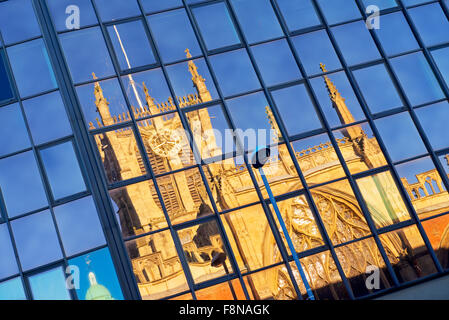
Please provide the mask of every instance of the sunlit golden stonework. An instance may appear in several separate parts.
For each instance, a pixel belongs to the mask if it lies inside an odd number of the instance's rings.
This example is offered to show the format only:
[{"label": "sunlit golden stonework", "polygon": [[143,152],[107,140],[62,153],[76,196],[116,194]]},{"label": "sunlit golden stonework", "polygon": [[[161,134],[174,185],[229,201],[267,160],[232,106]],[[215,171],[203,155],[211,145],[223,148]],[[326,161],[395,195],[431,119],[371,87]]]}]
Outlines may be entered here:
[{"label": "sunlit golden stonework", "polygon": [[[369,293],[365,286],[366,267],[372,264],[381,268],[381,284],[383,288],[391,286],[392,282],[375,242],[365,218],[347,180],[343,179],[328,185],[311,189],[312,195],[331,241],[335,245],[366,237],[360,241],[336,248],[336,254],[355,294],[361,295]],[[141,294],[144,299],[158,299],[187,289],[186,280],[169,231],[164,231],[126,243]],[[261,205],[254,205],[220,216],[242,273],[272,265],[282,260]],[[124,237],[142,234],[168,227],[153,182],[147,180],[110,191]],[[212,214],[213,208],[198,170],[193,169],[163,176],[157,181],[167,211],[173,225]],[[184,168],[184,163],[193,163],[193,156],[186,160],[183,151],[186,143],[181,134],[172,132],[182,128],[179,116],[164,116],[140,121],[138,128],[154,173],[159,174]],[[184,229],[178,233],[194,282],[199,282],[225,275],[226,269],[214,264],[224,251],[223,242],[215,222],[208,223]],[[436,271],[416,226],[379,236],[385,252],[400,282],[410,280]],[[112,183],[144,175],[146,170],[132,130],[123,128],[96,135],[96,141],[108,180]],[[246,167],[235,165],[233,158],[203,166],[218,210],[223,211],[259,201]],[[407,209],[389,172],[383,172],[357,181],[375,226],[380,228],[410,219]],[[278,202],[298,253],[319,247],[325,244],[305,195]],[[360,172],[386,165],[386,161],[376,139],[367,135],[360,124],[342,129],[343,137],[337,142],[351,172]],[[438,172],[434,170],[417,175],[418,183],[410,183],[404,178],[403,183],[420,218],[431,216],[449,210],[448,197]],[[328,250],[302,259],[305,271],[316,296],[321,299],[341,299],[347,297],[338,270]],[[313,185],[343,177],[343,171],[332,145],[328,143],[297,151],[295,155],[308,183]],[[285,267],[281,265],[244,277],[250,296],[259,299],[295,299],[296,295]],[[279,155],[266,165],[267,176],[275,195],[301,189],[301,183],[286,146],[279,146]],[[208,110],[203,108],[186,114],[204,159],[222,154],[212,134],[200,139],[212,126]],[[443,218],[423,223],[442,264],[446,264],[449,239],[447,226],[449,219]],[[177,97],[180,107],[195,105],[212,100],[204,78],[200,75],[194,61],[187,63],[196,92],[185,97]],[[100,117],[96,126],[91,122],[90,129],[118,124],[131,119],[130,113],[114,117],[110,114],[108,102],[98,82],[95,85],[95,104]],[[326,74],[324,80],[331,101],[343,125],[356,122],[343,97]],[[133,109],[135,120],[175,109],[174,101],[170,98],[165,102],[156,104],[144,83],[145,106]],[[229,282],[196,292],[199,299],[226,299],[232,297]],[[265,111],[272,128],[280,133],[269,107]],[[242,290],[237,279],[230,284],[236,295],[242,298]],[[258,173],[254,172],[265,198],[266,192]],[[230,273],[233,269],[226,258],[226,267]],[[292,269],[300,283],[297,271],[292,263]]]}]

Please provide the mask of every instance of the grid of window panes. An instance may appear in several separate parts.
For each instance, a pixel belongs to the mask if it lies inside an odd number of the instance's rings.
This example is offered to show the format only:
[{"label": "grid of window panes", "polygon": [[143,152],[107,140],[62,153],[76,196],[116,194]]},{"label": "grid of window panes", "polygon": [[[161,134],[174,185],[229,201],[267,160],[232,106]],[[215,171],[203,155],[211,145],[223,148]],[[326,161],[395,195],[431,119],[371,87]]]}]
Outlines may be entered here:
[{"label": "grid of window panes", "polygon": [[1,219],[0,223],[1,249],[0,278],[0,299],[19,299],[52,300],[83,299],[88,298],[89,281],[88,273],[102,270],[96,279],[108,286],[116,299],[123,299],[123,297],[94,200],[79,155],[79,145],[74,136],[66,107],[56,78],[47,43],[44,39],[35,12],[35,7],[31,1],[8,1],[0,3],[0,28],[1,36],[0,59],[0,200]]},{"label": "grid of window panes", "polygon": [[[109,222],[122,239],[107,239],[125,253],[111,255],[115,262],[128,258],[124,273],[134,282],[137,295],[144,299],[265,299],[293,299],[305,297],[305,289],[277,221],[259,173],[248,163],[253,147],[245,138],[245,129],[274,130],[277,134],[257,141],[277,148],[278,154],[270,160],[267,177],[281,211],[294,203],[294,214],[288,229],[317,299],[353,299],[377,294],[448,271],[447,257],[438,253],[442,248],[432,240],[439,222],[447,224],[448,208],[443,205],[426,215],[422,204],[432,197],[448,203],[449,144],[444,130],[449,116],[449,1],[395,0],[238,0],[209,1],[191,0],[11,0],[0,3],[0,30],[2,34],[0,81],[11,88],[0,95],[0,178],[5,251],[10,257],[1,268],[0,298],[13,287],[18,297],[48,297],[41,284],[48,280],[61,285],[63,268],[75,264],[87,274],[103,267],[94,254],[107,248],[101,225]],[[211,151],[194,138],[199,121],[206,116],[223,139],[214,139],[218,147]],[[359,257],[382,270],[381,288],[369,290],[365,285],[366,270],[350,264]],[[92,197],[83,168],[91,166],[102,174],[99,189],[104,188],[110,198]],[[362,130],[369,143],[359,143],[360,150],[373,150],[364,166],[357,166],[348,146]],[[115,290],[114,299],[122,298],[112,263],[108,261],[109,271],[97,272],[98,283]],[[77,4],[82,22],[79,29],[67,30],[67,6]],[[63,57],[56,78],[66,76],[64,97],[73,93],[74,99],[63,102],[53,70],[57,57]],[[235,185],[222,185],[229,176],[240,181],[233,201],[219,196],[224,189],[236,190]],[[380,7],[380,28],[368,29],[366,21],[375,22],[370,5]],[[33,11],[38,7],[40,21],[52,20],[43,38]],[[16,28],[17,19],[1,19],[15,15],[28,15],[26,27]],[[235,226],[245,221],[252,226],[250,234],[235,233]],[[79,158],[92,151],[97,163],[77,164]],[[332,169],[314,162],[317,151],[321,158],[332,159]],[[224,140],[229,129],[242,129],[230,143]],[[71,125],[85,133],[78,144],[71,130]],[[39,244],[41,237],[46,244],[38,258],[33,253]],[[174,150],[179,146],[184,157],[165,157]],[[82,117],[67,117],[65,109],[78,111]],[[106,205],[99,221],[95,206]],[[259,285],[274,276],[276,284]],[[75,290],[70,290],[71,297],[85,298]],[[165,129],[183,129],[175,136]],[[156,128],[160,135],[151,134],[149,128]],[[271,256],[258,256],[262,249]],[[348,108],[344,115],[337,107]],[[285,170],[275,171],[281,163]]]}]

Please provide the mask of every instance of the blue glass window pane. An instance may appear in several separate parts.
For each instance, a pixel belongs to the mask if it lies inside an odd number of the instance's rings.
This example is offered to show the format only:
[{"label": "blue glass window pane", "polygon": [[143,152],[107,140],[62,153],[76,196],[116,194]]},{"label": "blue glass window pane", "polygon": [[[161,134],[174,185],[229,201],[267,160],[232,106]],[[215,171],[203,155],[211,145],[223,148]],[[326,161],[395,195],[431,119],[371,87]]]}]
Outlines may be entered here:
[{"label": "blue glass window pane", "polygon": [[448,60],[449,54],[449,47],[445,47],[447,48],[444,48],[432,51],[431,53],[438,67],[438,68],[442,75],[447,85],[449,86],[449,58]]},{"label": "blue glass window pane", "polygon": [[54,198],[59,199],[86,190],[86,186],[81,172],[80,167],[71,142],[67,142],[41,150],[40,152],[52,191]]},{"label": "blue glass window pane", "polygon": [[0,156],[8,154],[25,149],[25,148],[30,147],[30,140],[29,140],[25,123],[19,105],[16,103],[4,107],[0,107]]},{"label": "blue glass window pane", "polygon": [[293,31],[310,27],[316,26],[321,24],[320,20],[313,5],[311,0],[277,0],[279,7],[290,31]]},{"label": "blue glass window pane", "polygon": [[375,120],[376,125],[389,154],[393,161],[397,161],[426,153],[426,149],[420,137],[418,132],[411,119],[408,113],[401,113],[392,116]]},{"label": "blue glass window pane", "polygon": [[367,7],[371,5],[375,5],[375,6],[379,7],[380,10],[382,10],[395,7],[397,6],[397,4],[395,0],[362,0],[362,1],[366,8]]},{"label": "blue glass window pane", "polygon": [[136,67],[152,64],[156,62],[149,40],[146,36],[142,21],[139,20],[127,23],[123,23],[108,27],[109,36],[114,47],[115,54],[122,70],[124,70]]},{"label": "blue glass window pane", "polygon": [[223,2],[200,7],[192,9],[204,40],[208,49],[211,50],[236,44],[240,43],[240,41],[230,16],[227,7]]},{"label": "blue glass window pane", "polygon": [[136,0],[128,0],[124,1],[122,0],[95,0],[96,6],[99,12],[102,21],[107,21],[120,19],[128,17],[140,15],[141,12],[138,5]]},{"label": "blue glass window pane", "polygon": [[[15,256],[11,242],[11,240],[7,225],[3,223],[0,227],[0,250],[1,254],[0,265],[0,279],[2,279],[18,273],[19,272]],[[1,292],[0,295],[1,298]]]},{"label": "blue glass window pane", "polygon": [[229,96],[240,93],[260,88],[260,83],[258,79],[248,55],[244,49],[234,51],[212,56],[210,58],[211,63],[217,77],[220,86],[225,96]]},{"label": "blue glass window pane", "polygon": [[142,0],[142,4],[145,12],[148,13],[155,12],[159,11],[176,7],[179,7],[183,5],[182,0],[165,0],[161,1],[147,0]]},{"label": "blue glass window pane", "polygon": [[246,40],[250,43],[266,40],[284,35],[269,0],[231,0],[232,4],[234,8],[242,29],[246,37]]},{"label": "blue glass window pane", "polygon": [[93,201],[92,197],[87,197],[54,208],[55,215],[58,227],[66,254],[70,256],[95,247],[105,244],[105,240],[95,205]]},{"label": "blue glass window pane", "polygon": [[404,89],[406,94],[412,105],[417,105],[436,100],[444,97],[443,93],[431,69],[422,53],[415,53],[409,55],[398,57],[391,60],[392,65],[402,86]]},{"label": "blue glass window pane", "polygon": [[419,46],[411,30],[409,25],[404,16],[402,12],[397,12],[390,14],[384,15],[380,17],[381,25],[380,29],[374,29],[379,38],[383,48],[388,55],[393,55],[412,50],[417,49]]},{"label": "blue glass window pane", "polygon": [[[171,84],[179,102],[179,97],[182,97],[198,93],[192,81],[192,75],[189,70],[188,62],[184,62],[173,65],[167,67],[167,72],[169,76]],[[218,96],[216,89],[208,68],[204,59],[199,59],[191,60],[195,65],[197,69],[199,75],[204,78],[206,88],[209,92],[212,99],[216,99]],[[163,101],[167,99],[165,97]]]},{"label": "blue glass window pane", "polygon": [[[9,217],[13,217],[21,214],[47,206],[47,202],[46,197],[34,156],[32,152],[28,152],[0,160],[0,186],[8,213]],[[23,200],[26,196],[26,201]]]},{"label": "blue glass window pane", "polygon": [[[344,72],[337,72],[339,73],[329,74],[328,77],[333,83],[341,95],[345,100],[345,105],[352,115],[355,121],[363,120],[365,117],[357,98],[347,77]],[[331,126],[341,126],[343,123],[329,95],[325,80],[321,77],[319,77],[311,80],[312,87],[315,93],[326,118]]]},{"label": "blue glass window pane", "polygon": [[277,84],[295,80],[302,78],[298,67],[286,40],[279,40],[276,41],[252,47],[253,54],[264,81],[266,85],[271,86]]},{"label": "blue glass window pane", "polygon": [[[128,112],[128,108],[117,78],[110,79],[97,82],[100,86],[104,96],[107,100],[110,113],[112,117],[116,117],[120,115],[122,118]],[[94,94],[95,90],[95,83],[88,84],[76,87],[77,92],[81,106],[83,110],[85,118],[88,123],[92,122],[93,126],[98,127],[97,118],[102,127],[103,126],[101,117],[97,110],[96,104],[95,103],[96,99]]]},{"label": "blue glass window pane", "polygon": [[23,104],[30,130],[35,144],[40,144],[73,134],[71,128],[60,93],[57,91],[44,95],[23,101]]},{"label": "blue glass window pane", "polygon": [[16,0],[12,1],[0,2],[0,31],[3,37],[5,44],[9,44],[29,39],[40,35],[41,33],[35,14],[31,0]]},{"label": "blue glass window pane", "polygon": [[[65,33],[60,36],[61,44],[64,51],[69,68],[74,82],[77,83],[90,80],[92,79],[92,72],[94,72],[99,79],[114,74],[114,69],[100,29],[97,27],[77,31]],[[79,48],[89,48],[89,50],[79,50]]]},{"label": "blue glass window pane", "polygon": [[[54,24],[57,31],[62,31],[67,30],[66,21],[70,16],[66,11],[67,7],[71,5],[75,5],[79,7],[80,17],[80,27],[96,24],[98,23],[97,19],[90,0],[79,0],[75,1],[71,0],[47,0],[48,7],[53,19]],[[72,22],[70,18],[68,22]]]},{"label": "blue glass window pane", "polygon": [[329,24],[333,24],[359,18],[361,18],[360,12],[355,2],[356,1],[340,0],[317,0]]},{"label": "blue glass window pane", "polygon": [[56,81],[46,48],[42,39],[38,39],[11,47],[10,46],[7,50],[13,72],[16,80],[20,95],[24,97],[39,93],[48,90],[58,87]]},{"label": "blue glass window pane", "polygon": [[321,123],[318,117],[313,104],[311,101],[310,96],[305,86],[302,84],[278,90],[272,92],[273,97],[289,135],[293,135],[321,128]]},{"label": "blue glass window pane", "polygon": [[449,41],[449,22],[444,13],[441,6],[437,3],[427,5],[414,8],[409,10],[410,15],[420,34],[426,46],[434,45],[445,42]]},{"label": "blue glass window pane", "polygon": [[360,21],[332,28],[332,32],[335,37],[339,47],[343,54],[344,58],[349,65],[354,65],[380,58],[380,55],[370,34],[364,21]]},{"label": "blue glass window pane", "polygon": [[[68,261],[70,265],[78,267],[80,272],[80,287],[75,289],[79,300],[122,300],[124,299],[116,273],[108,248],[104,248],[85,255],[74,258]],[[95,283],[103,287],[101,291],[96,290]]]},{"label": "blue glass window pane", "polygon": [[21,264],[24,270],[28,270],[54,261],[62,258],[62,253],[59,244],[56,232],[50,212],[48,210],[12,221],[11,224]]},{"label": "blue glass window pane", "polygon": [[0,50],[0,88],[2,88],[0,91],[0,102],[8,100],[13,98],[15,96],[14,95],[10,79],[7,70],[6,65],[6,61],[3,50]]},{"label": "blue glass window pane", "polygon": [[[171,94],[164,76],[160,68],[159,68],[141,72],[132,74],[132,79],[128,76],[122,76],[122,80],[124,85],[126,89],[126,93],[130,102],[131,106],[139,106],[140,104],[137,97],[141,100],[141,103],[144,103],[144,93],[143,82],[148,90],[149,95],[153,98],[156,105],[163,102],[167,102]],[[132,85],[133,80],[138,92],[138,96],[134,92]],[[161,111],[158,109],[159,112],[163,112]]]},{"label": "blue glass window pane", "polygon": [[430,0],[402,0],[403,4],[408,7],[409,6],[415,5],[427,2]]},{"label": "blue glass window pane", "polygon": [[33,300],[69,300],[71,299],[68,291],[66,287],[66,282],[65,275],[62,268],[58,267],[59,268],[52,269],[29,277],[29,281],[32,293]]},{"label": "blue glass window pane", "polygon": [[293,43],[307,74],[311,75],[321,73],[320,63],[324,63],[328,71],[332,71],[341,68],[341,65],[339,60],[327,34],[324,30],[314,32],[292,38]]},{"label": "blue glass window pane", "polygon": [[449,121],[449,103],[447,102],[443,102],[421,108],[416,109],[416,113],[422,126],[424,129],[429,140],[431,144],[434,149],[440,149],[445,148],[449,146],[449,141],[446,134]]},{"label": "blue glass window pane", "polygon": [[24,291],[22,281],[20,277],[19,277],[0,283],[0,300],[26,300],[25,292]]},{"label": "blue glass window pane", "polygon": [[201,51],[192,27],[184,9],[176,10],[149,16],[148,20],[154,36],[157,45],[163,60],[167,62],[184,59],[186,56],[186,49],[189,49],[191,55],[196,56],[201,54]]},{"label": "blue glass window pane", "polygon": [[[243,130],[238,135],[242,144],[244,144],[245,150],[249,151],[254,149],[259,145],[267,145],[273,143],[273,135],[269,135],[272,128],[265,112],[265,108],[269,105],[265,95],[261,92],[257,92],[252,94],[251,94],[228,100],[227,99],[227,104],[229,111],[237,129]],[[266,130],[264,131],[259,131],[257,130]]]},{"label": "blue glass window pane", "polygon": [[353,72],[357,82],[362,92],[363,96],[369,107],[372,113],[376,113],[402,106],[403,104],[388,72],[383,64],[377,65],[362,69],[357,70]]}]

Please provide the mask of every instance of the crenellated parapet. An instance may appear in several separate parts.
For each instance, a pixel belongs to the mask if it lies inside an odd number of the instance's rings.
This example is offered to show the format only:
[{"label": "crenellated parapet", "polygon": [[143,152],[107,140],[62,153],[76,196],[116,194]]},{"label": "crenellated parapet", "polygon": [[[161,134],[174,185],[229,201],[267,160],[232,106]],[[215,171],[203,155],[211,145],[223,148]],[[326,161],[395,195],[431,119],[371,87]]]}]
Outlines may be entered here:
[{"label": "crenellated parapet", "polygon": [[433,170],[428,171],[415,175],[417,182],[415,183],[409,183],[407,178],[400,178],[411,199],[413,201],[432,196],[445,192],[443,185],[442,179],[437,170],[433,168]]}]

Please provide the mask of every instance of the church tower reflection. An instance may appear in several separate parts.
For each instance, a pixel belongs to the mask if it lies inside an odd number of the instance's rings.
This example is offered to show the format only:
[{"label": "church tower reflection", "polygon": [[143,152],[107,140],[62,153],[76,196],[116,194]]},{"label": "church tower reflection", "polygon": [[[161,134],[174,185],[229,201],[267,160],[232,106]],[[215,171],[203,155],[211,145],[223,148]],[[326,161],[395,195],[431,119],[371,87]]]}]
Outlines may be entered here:
[{"label": "church tower reflection", "polygon": [[[146,156],[151,163],[154,174],[163,176],[156,181],[165,204],[160,203],[156,189],[150,179],[110,190],[110,196],[116,208],[123,238],[152,233],[127,243],[127,248],[142,297],[146,299],[156,299],[182,291],[186,282],[181,264],[169,232],[154,232],[168,227],[165,210],[172,225],[214,214],[212,202],[205,190],[203,181],[198,170],[181,171],[187,163],[193,163],[193,154],[183,152],[189,148],[188,141],[179,133],[183,128],[180,118],[167,112],[176,110],[173,98],[158,103],[150,95],[151,84],[142,83],[145,104],[140,108],[132,107],[132,118],[129,112],[116,116],[111,115],[108,102],[99,83],[95,82],[94,92],[96,109],[99,115],[96,125],[89,123],[91,130],[115,125],[119,128],[96,135],[95,140],[108,182],[114,184],[147,174],[143,161]],[[382,235],[380,239],[385,250],[384,257],[379,253],[366,218],[345,178],[333,183],[313,188],[311,192],[330,240],[334,245],[351,244],[337,247],[336,253],[351,288],[358,296],[369,292],[365,285],[367,267],[373,265],[380,268],[382,288],[389,288],[393,283],[383,258],[387,257],[399,281],[407,281],[434,272],[435,268],[417,229],[412,227]],[[275,264],[282,260],[268,224],[259,219],[261,211],[254,206],[248,206],[233,213],[222,215],[223,222],[242,273]],[[386,166],[386,161],[375,137],[369,137],[361,124],[357,124],[344,98],[326,73],[323,78],[331,103],[341,122],[343,138],[336,140],[350,170],[354,168],[364,171]],[[224,268],[215,268],[212,262],[218,253],[224,253],[223,240],[213,220],[206,223],[180,230],[178,234],[193,278],[197,282],[225,276]],[[259,201],[245,166],[237,166],[232,158],[203,166],[217,209],[223,211]],[[391,176],[387,174],[375,174],[371,179],[361,180],[359,188],[367,191],[363,197],[376,227],[382,228],[410,218]],[[298,253],[326,245],[320,229],[305,197],[297,196],[281,201],[279,205]],[[347,297],[339,271],[329,251],[325,250],[301,259],[317,299],[341,299]],[[295,158],[308,181],[335,180],[342,169],[330,142],[296,152]],[[296,295],[285,267],[280,266],[246,276],[245,280],[253,297],[259,299],[295,299]],[[210,133],[213,127],[207,107],[186,113],[196,143],[204,158],[212,158],[223,154],[214,135]],[[301,183],[285,145],[279,145],[279,155],[271,160],[272,172],[268,177],[274,191],[279,194],[301,189]],[[181,108],[198,105],[213,100],[206,83],[187,48],[187,65],[195,92],[176,99]],[[437,196],[445,190],[417,197],[420,185],[409,184],[405,179],[404,184],[413,202],[426,198],[426,215],[430,216],[436,208],[448,207],[447,198]],[[132,119],[136,119],[146,154],[142,155],[131,128],[119,125]],[[267,120],[280,138],[281,134],[271,109],[266,106]],[[218,289],[216,299],[232,298],[239,289],[232,287],[232,295]],[[432,172],[423,173],[422,182],[430,177],[441,187],[441,178]],[[449,238],[442,235],[431,241],[442,243],[438,247],[446,248]],[[91,288],[99,288],[94,273],[89,273]],[[107,294],[96,289],[89,294],[93,297]],[[226,267],[232,272],[229,262],[225,259]],[[328,72],[322,63],[321,71]]]}]

